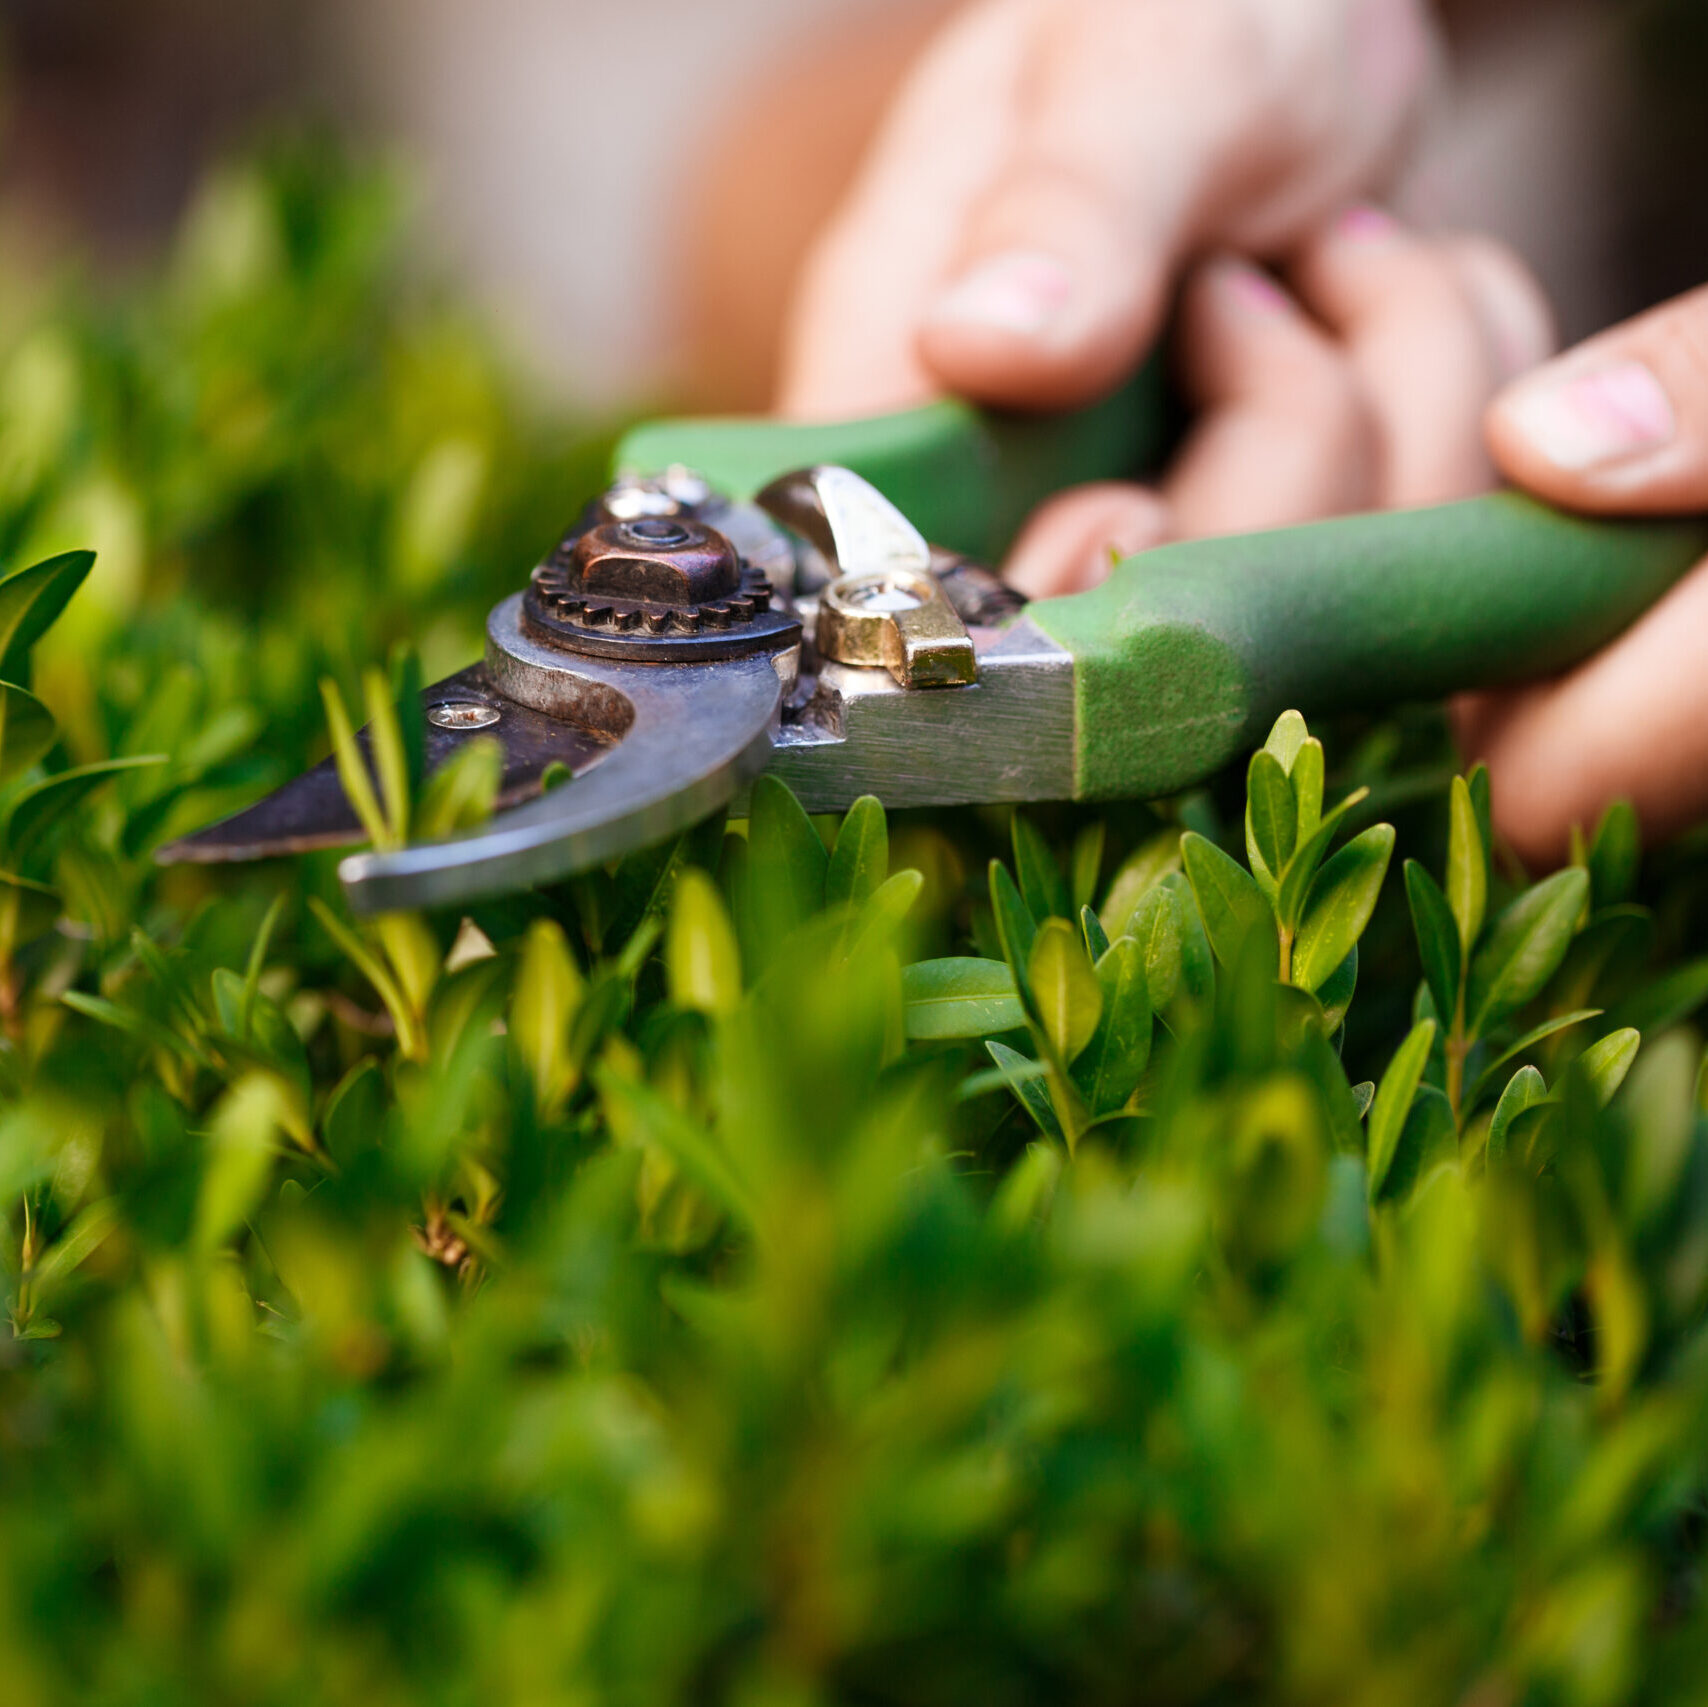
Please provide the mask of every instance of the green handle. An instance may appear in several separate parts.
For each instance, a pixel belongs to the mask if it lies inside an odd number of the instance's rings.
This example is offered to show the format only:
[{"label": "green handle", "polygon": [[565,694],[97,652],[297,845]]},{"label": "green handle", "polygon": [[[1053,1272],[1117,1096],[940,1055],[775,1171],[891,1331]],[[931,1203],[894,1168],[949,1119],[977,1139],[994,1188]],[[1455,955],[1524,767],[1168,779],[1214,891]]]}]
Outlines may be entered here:
[{"label": "green handle", "polygon": [[1159,464],[1165,440],[1165,411],[1160,371],[1154,364],[1110,398],[1082,412],[1054,417],[998,416],[956,401],[943,401],[910,412],[833,424],[803,424],[759,418],[671,419],[641,425],[621,439],[613,459],[614,472],[654,473],[677,463],[695,469],[731,498],[746,499],[785,471],[826,463],[848,466],[882,491],[935,544],[989,562],[998,562],[1028,513],[1042,500],[1076,482],[1123,477]]},{"label": "green handle", "polygon": [[[1029,617],[1075,658],[1076,798],[1154,797],[1186,786],[1239,757],[1288,706],[1311,712],[1375,707],[1541,677],[1586,656],[1619,634],[1708,551],[1708,523],[1600,522],[1571,518],[1509,493],[1432,510],[1361,516],[1274,533],[1170,546],[1125,562],[1094,592],[1031,605]],[[637,429],[618,448],[616,467],[647,472],[678,462],[696,468],[733,497],[746,497],[787,469],[830,461],[851,467],[876,484],[936,543],[995,562],[1030,508],[1064,486],[1157,465],[1164,447],[1163,391],[1154,366],[1105,403],[1074,416],[1004,420],[949,401],[904,414],[818,427],[753,419],[664,421]]]},{"label": "green handle", "polygon": [[1708,551],[1708,523],[1601,522],[1570,517],[1512,493],[1432,509],[1353,517],[1279,532],[1167,546],[1123,563],[1093,592],[1032,604],[1028,616],[1075,658],[1076,798],[1152,797],[1174,791],[1236,759],[1290,706],[1309,712],[1370,708],[1544,677],[1590,654],[1618,635]]}]

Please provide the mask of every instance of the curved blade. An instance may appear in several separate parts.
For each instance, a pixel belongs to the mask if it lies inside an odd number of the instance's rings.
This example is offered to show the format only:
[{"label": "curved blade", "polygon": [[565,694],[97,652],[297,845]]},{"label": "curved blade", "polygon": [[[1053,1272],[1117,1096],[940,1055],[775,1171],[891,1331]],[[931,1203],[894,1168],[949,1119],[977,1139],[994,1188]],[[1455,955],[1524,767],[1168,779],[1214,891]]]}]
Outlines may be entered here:
[{"label": "curved blade", "polygon": [[761,655],[704,665],[624,664],[570,654],[532,642],[518,626],[519,598],[501,603],[492,613],[487,668],[499,690],[519,693],[524,676],[529,704],[548,715],[621,732],[617,747],[588,773],[462,837],[387,853],[356,854],[339,866],[352,906],[359,912],[374,913],[460,903],[563,877],[660,840],[699,821],[726,804],[768,762],[783,686],[771,658]]}]

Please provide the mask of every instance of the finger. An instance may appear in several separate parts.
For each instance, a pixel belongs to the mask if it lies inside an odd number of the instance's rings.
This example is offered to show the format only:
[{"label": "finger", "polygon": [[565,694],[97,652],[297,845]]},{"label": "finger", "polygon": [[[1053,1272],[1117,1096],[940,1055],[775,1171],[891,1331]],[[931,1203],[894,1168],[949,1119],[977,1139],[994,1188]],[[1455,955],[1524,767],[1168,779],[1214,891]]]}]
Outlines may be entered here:
[{"label": "finger", "polygon": [[1417,0],[1060,0],[1037,15],[1013,151],[962,232],[956,273],[928,313],[918,347],[926,365],[949,389],[992,403],[1035,407],[1076,405],[1106,389],[1134,366],[1155,336],[1166,308],[1167,283],[1182,256],[1212,239],[1259,252],[1295,239],[1355,189],[1379,177],[1428,81],[1432,38]]},{"label": "finger", "polygon": [[1369,506],[1375,493],[1371,422],[1350,364],[1271,277],[1247,263],[1223,258],[1201,267],[1187,288],[1181,307],[1179,339],[1182,384],[1188,401],[1201,416],[1175,463],[1165,488],[1177,532],[1186,538],[1278,527]]},{"label": "finger", "polygon": [[[1495,475],[1481,432],[1482,416],[1502,377],[1497,331],[1485,319],[1481,299],[1495,273],[1492,255],[1483,255],[1474,274],[1448,244],[1426,242],[1379,209],[1359,205],[1316,236],[1300,253],[1287,273],[1302,299],[1345,344],[1370,401],[1380,440],[1379,500],[1384,507],[1415,507],[1469,496],[1489,488]],[[1504,275],[1497,281],[1503,316],[1527,315],[1529,309]],[[1534,340],[1534,330],[1526,324],[1517,341]]]},{"label": "finger", "polygon": [[1598,513],[1670,513],[1708,507],[1708,289],[1700,290],[1606,333],[1519,381],[1498,400],[1488,419],[1489,442],[1499,464],[1516,482],[1557,503]]},{"label": "finger", "polygon": [[1573,824],[1592,825],[1611,802],[1622,797],[1633,800],[1649,836],[1660,840],[1708,814],[1708,675],[1699,664],[1708,633],[1708,562],[1689,575],[1616,643],[1543,691],[1488,698],[1477,708],[1482,726],[1471,729],[1471,752],[1490,767],[1493,810],[1497,826],[1524,859],[1544,865],[1564,857]]},{"label": "finger", "polygon": [[1058,495],[1035,511],[1009,555],[1004,578],[1031,598],[1043,598],[1082,590],[1103,580],[1114,562],[1165,542],[1170,532],[1167,508],[1160,498],[1140,487],[1111,483],[1085,486]]},{"label": "finger", "polygon": [[898,92],[846,202],[812,250],[797,288],[785,337],[777,406],[782,413],[800,419],[848,419],[913,406],[941,392],[914,348],[922,310],[951,263],[963,227],[1011,148],[1033,0],[1003,0],[965,9],[935,38]]}]

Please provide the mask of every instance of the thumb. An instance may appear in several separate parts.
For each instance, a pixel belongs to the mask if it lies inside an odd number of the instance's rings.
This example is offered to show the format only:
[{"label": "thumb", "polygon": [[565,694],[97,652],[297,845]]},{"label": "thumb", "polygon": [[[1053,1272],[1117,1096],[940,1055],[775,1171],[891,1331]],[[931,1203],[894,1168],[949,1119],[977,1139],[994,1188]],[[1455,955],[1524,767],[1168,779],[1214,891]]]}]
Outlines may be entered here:
[{"label": "thumb", "polygon": [[1662,514],[1708,509],[1708,291],[1705,287],[1596,338],[1520,380],[1495,401],[1488,420],[1489,444],[1501,469],[1518,484],[1551,501],[1588,512]]}]

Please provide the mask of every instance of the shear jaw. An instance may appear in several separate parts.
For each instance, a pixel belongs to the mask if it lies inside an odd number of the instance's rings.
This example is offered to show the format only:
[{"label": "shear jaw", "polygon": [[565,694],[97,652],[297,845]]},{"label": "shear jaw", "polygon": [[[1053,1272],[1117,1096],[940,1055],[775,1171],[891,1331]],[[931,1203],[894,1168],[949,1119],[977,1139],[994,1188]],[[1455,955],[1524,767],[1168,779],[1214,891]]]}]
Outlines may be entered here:
[{"label": "shear jaw", "polygon": [[[430,752],[478,735],[497,736],[507,753],[501,811],[483,828],[446,841],[348,857],[339,868],[353,908],[364,913],[459,904],[562,878],[673,835],[734,802],[768,763],[816,810],[836,809],[873,790],[895,805],[1026,799],[1056,794],[1072,769],[1072,679],[1068,657],[1021,618],[998,629],[1024,602],[982,570],[935,552],[897,509],[849,469],[818,466],[782,478],[745,506],[727,503],[684,469],[650,479],[620,478],[516,594],[490,613],[485,662],[426,691]],[[238,817],[161,852],[166,861],[248,859],[356,839],[330,761]],[[541,794],[551,765],[568,764],[573,780]],[[479,717],[445,720],[452,704]]]}]

